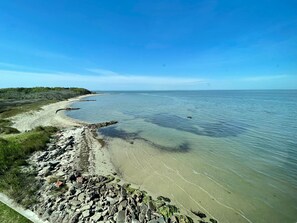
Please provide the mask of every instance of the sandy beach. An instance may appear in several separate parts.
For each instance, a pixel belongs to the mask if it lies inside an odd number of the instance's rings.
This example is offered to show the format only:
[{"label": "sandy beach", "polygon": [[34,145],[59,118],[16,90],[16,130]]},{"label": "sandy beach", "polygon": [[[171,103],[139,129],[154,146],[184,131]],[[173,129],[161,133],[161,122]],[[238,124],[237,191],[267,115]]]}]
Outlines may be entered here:
[{"label": "sandy beach", "polygon": [[63,128],[68,127],[79,126],[85,123],[67,117],[63,111],[56,113],[58,109],[69,107],[74,101],[78,101],[84,98],[88,97],[93,95],[84,95],[75,98],[43,106],[40,111],[33,111],[22,113],[11,118],[13,122],[13,127],[17,128],[20,131],[26,131],[38,126],[50,126],[61,127]]},{"label": "sandy beach", "polygon": [[[13,123],[13,127],[23,132],[34,128],[38,126],[53,126],[64,129],[64,134],[69,134],[76,127],[84,126],[89,123],[87,123],[67,117],[64,111],[56,112],[58,109],[71,107],[71,105],[73,102],[81,100],[90,96],[94,96],[94,94],[89,94],[67,100],[58,102],[43,106],[39,111],[32,111],[20,114],[13,117],[11,119]],[[92,133],[90,129],[86,128],[85,130],[84,138],[81,136],[78,137],[79,143],[79,149],[83,149],[82,148],[88,152],[89,161],[88,169],[91,174],[100,174],[107,175],[116,172],[110,160],[110,156],[109,152],[105,149],[103,149],[101,143],[97,140],[97,136]]]},{"label": "sandy beach", "polygon": [[[91,179],[94,176],[112,176],[119,184],[113,189],[112,196],[117,191],[120,205],[121,201],[121,193],[117,188],[122,187],[119,185],[128,184],[118,174],[119,170],[115,168],[111,160],[111,154],[107,147],[104,145],[102,136],[98,135],[96,131],[97,127],[90,124],[73,119],[65,115],[64,110],[56,113],[57,109],[70,108],[72,103],[93,95],[86,95],[75,98],[43,106],[39,111],[33,111],[20,114],[12,118],[13,126],[23,132],[34,128],[38,126],[54,126],[61,129],[55,137],[55,142],[49,144],[47,149],[43,152],[37,153],[30,158],[32,165],[38,169],[38,177],[42,180],[47,180],[59,177],[63,178],[70,190],[73,187],[77,188],[75,193],[87,196],[86,192],[95,187],[89,188],[89,184],[85,185],[87,191],[81,191],[77,185],[72,183],[68,182],[69,175],[74,174],[79,180],[79,175],[76,176],[76,171],[82,174],[85,180]],[[41,206],[39,204],[34,206],[32,210],[40,216],[45,221],[53,222],[57,220],[56,217],[62,217],[71,221],[70,214],[66,215],[67,209],[62,210],[58,203],[56,207],[60,211],[58,215],[45,213],[48,204],[48,200],[55,199],[49,192],[51,188],[50,184],[46,183],[42,187],[39,198]],[[147,193],[142,192],[136,196],[143,197],[132,201],[143,207],[142,199],[146,199]],[[158,218],[162,216],[155,211],[155,215],[147,214],[145,218]],[[82,215],[77,216],[76,222],[85,219],[89,219],[89,215],[84,216]],[[83,203],[80,203],[77,210],[82,214],[84,209]],[[161,201],[151,201],[155,204],[148,208],[156,211],[154,205],[158,205]],[[103,214],[113,213],[109,209],[114,206],[106,203],[106,207],[110,211]],[[166,212],[176,207],[170,206],[164,206]],[[139,185],[131,185],[141,191],[144,189]],[[67,193],[66,200],[73,199]],[[121,212],[121,205],[115,208]],[[89,208],[88,213],[93,213],[93,209]],[[108,216],[101,215],[106,221]],[[107,202],[103,195],[102,202]],[[144,218],[140,217],[145,213],[139,213],[139,218]],[[118,216],[114,213],[113,220]],[[156,197],[154,193],[150,193],[151,196]],[[195,216],[191,213],[187,213],[192,217]],[[183,209],[179,213],[184,214]],[[143,219],[141,222],[148,222]],[[57,166],[52,167],[52,163]],[[164,205],[163,200],[160,204]],[[138,213],[136,210],[131,212]],[[191,220],[185,220],[186,223]],[[165,219],[170,218],[168,215]],[[133,214],[129,217],[133,218]],[[184,218],[182,216],[176,218]],[[127,188],[128,192],[131,189]]]}]

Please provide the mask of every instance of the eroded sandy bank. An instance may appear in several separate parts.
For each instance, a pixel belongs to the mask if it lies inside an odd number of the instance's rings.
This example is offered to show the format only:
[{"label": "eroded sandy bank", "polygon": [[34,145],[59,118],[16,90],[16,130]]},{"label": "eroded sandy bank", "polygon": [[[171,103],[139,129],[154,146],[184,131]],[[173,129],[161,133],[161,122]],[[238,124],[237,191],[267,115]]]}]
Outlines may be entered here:
[{"label": "eroded sandy bank", "polygon": [[58,109],[69,107],[74,102],[93,95],[92,94],[88,95],[84,95],[71,99],[43,106],[39,111],[33,111],[22,113],[11,118],[13,122],[13,127],[21,131],[26,131],[38,126],[45,126],[66,127],[79,126],[84,123],[80,121],[72,119],[66,116],[64,112],[60,112],[56,113]]}]

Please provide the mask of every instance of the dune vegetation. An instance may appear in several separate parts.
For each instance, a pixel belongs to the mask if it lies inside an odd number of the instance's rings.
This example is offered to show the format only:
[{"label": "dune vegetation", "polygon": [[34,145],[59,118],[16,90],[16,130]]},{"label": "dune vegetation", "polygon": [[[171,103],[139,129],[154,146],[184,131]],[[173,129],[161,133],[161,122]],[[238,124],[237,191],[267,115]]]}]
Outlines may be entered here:
[{"label": "dune vegetation", "polygon": [[52,88],[46,87],[35,87],[33,88],[6,88],[0,89],[0,134],[6,134],[17,133],[20,131],[10,126],[13,124],[7,118],[14,116],[20,113],[38,110],[43,106],[47,104],[68,99],[74,97],[78,96],[93,93],[87,89],[79,88],[66,88],[56,87]]},{"label": "dune vegetation", "polygon": [[0,202],[0,222],[11,223],[30,223],[32,222],[15,211],[4,204]]},{"label": "dune vegetation", "polygon": [[0,138],[0,191],[8,195],[16,201],[16,202],[21,204],[25,207],[29,207],[34,201],[34,194],[38,188],[38,184],[34,180],[34,175],[35,173],[33,169],[25,169],[28,165],[26,160],[31,153],[44,149],[52,134],[58,130],[53,127],[38,127],[28,132],[12,135],[8,135],[4,137]]},{"label": "dune vegetation", "polygon": [[[35,171],[32,169],[24,171],[28,165],[26,161],[29,155],[36,151],[43,149],[50,138],[50,135],[56,131],[56,128],[48,127],[39,127],[24,133],[20,133],[18,129],[12,127],[12,122],[9,118],[21,113],[40,109],[43,106],[47,104],[68,99],[74,97],[91,93],[90,91],[82,88],[63,88],[57,87],[53,88],[45,87],[36,87],[34,88],[6,88],[0,89],[0,192],[3,192],[25,207],[29,206],[35,202],[34,194],[38,188],[38,184],[34,180]],[[5,205],[0,202],[0,222],[30,222]]]},{"label": "dune vegetation", "polygon": [[[40,109],[44,105],[68,99],[74,97],[92,93],[84,88],[58,88],[36,87],[34,88],[8,88],[0,89],[0,191],[6,194],[24,207],[28,207],[35,202],[35,193],[38,189],[38,184],[35,180],[35,169],[26,168],[29,166],[26,160],[33,152],[44,149],[51,136],[58,129],[51,127],[38,127],[30,131],[21,134],[18,129],[12,127],[12,122],[9,118],[21,113]],[[0,202],[0,222],[22,222],[26,223],[30,221]]]},{"label": "dune vegetation", "polygon": [[20,113],[28,111],[35,110],[46,104],[64,100],[74,97],[78,96],[93,93],[87,89],[79,88],[63,88],[57,87],[53,88],[45,87],[36,87],[34,88],[6,88],[0,89],[0,118],[5,118],[13,116]]}]

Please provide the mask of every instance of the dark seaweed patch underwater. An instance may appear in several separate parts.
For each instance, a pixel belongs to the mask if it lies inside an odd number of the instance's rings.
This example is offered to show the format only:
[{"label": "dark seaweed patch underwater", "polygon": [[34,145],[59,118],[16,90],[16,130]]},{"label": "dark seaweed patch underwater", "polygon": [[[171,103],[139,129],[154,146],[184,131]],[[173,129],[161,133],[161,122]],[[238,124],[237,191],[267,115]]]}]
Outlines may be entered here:
[{"label": "dark seaweed patch underwater", "polygon": [[[96,102],[88,103],[73,104],[73,107],[79,107],[83,109],[69,113],[71,117],[92,123],[102,122],[108,120],[119,120],[119,125],[99,130],[106,136],[122,138],[131,144],[131,148],[127,147],[121,149],[133,152],[138,160],[146,155],[141,152],[143,148],[139,148],[140,153],[134,153],[137,146],[144,143],[156,150],[163,151],[164,162],[172,169],[179,169],[180,172],[171,173],[176,181],[181,180],[185,185],[185,191],[189,193],[193,190],[192,196],[201,202],[200,189],[194,191],[192,185],[188,185],[180,177],[188,178],[199,184],[209,180],[209,189],[219,187],[211,191],[218,193],[218,197],[238,211],[234,216],[238,217],[242,210],[252,222],[296,222],[297,199],[296,195],[297,169],[296,135],[297,129],[296,115],[297,107],[297,91],[288,91],[280,90],[274,91],[267,90],[263,91],[194,91],[160,92],[124,92],[95,96]],[[125,174],[130,175],[134,169],[120,165],[126,160],[119,160],[118,165]],[[230,191],[225,197],[220,186],[213,181],[218,182]],[[216,211],[224,207],[214,201],[212,210]],[[151,162],[159,162],[159,156],[152,156]],[[222,216],[227,216],[230,209],[222,210]],[[178,188],[172,195],[178,195],[180,189]],[[167,174],[167,169],[164,165],[164,173]],[[185,200],[182,205],[190,203]],[[207,173],[207,179],[202,175]],[[228,219],[231,222],[240,222]],[[188,195],[184,193],[183,198]]]},{"label": "dark seaweed patch underwater", "polygon": [[[214,123],[210,122],[204,122],[200,120],[193,121],[193,119],[183,118],[175,115],[163,114],[158,114],[150,117],[146,118],[146,121],[150,122],[159,126],[169,128],[175,129],[192,133],[199,135],[211,137],[225,137],[236,136],[242,133],[246,130],[244,127],[239,126],[240,123],[233,124],[227,121],[219,121]],[[197,124],[199,127],[198,129]]]},{"label": "dark seaweed patch underwater", "polygon": [[127,141],[132,141],[137,139],[138,140],[142,140],[146,142],[155,148],[156,148],[163,151],[172,152],[189,152],[189,151],[191,148],[188,142],[184,142],[179,145],[175,147],[164,146],[151,141],[147,139],[140,136],[141,131],[130,133],[129,132],[122,130],[124,129],[119,129],[114,126],[109,126],[111,127],[100,128],[99,130],[100,134],[101,134],[106,137],[119,138],[123,139]]}]

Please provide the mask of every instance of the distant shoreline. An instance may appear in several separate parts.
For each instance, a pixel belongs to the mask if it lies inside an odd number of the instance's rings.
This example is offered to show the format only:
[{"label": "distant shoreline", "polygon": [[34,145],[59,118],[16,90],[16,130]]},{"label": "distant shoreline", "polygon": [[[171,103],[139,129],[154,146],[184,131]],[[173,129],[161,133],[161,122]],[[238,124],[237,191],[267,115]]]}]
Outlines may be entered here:
[{"label": "distant shoreline", "polygon": [[70,107],[72,103],[84,98],[96,95],[97,94],[87,94],[70,99],[42,106],[40,111],[33,111],[19,114],[9,119],[14,122],[13,127],[16,128],[22,132],[32,129],[38,126],[53,126],[61,128],[76,126],[80,126],[87,123],[82,121],[70,118],[71,117],[66,116],[65,112],[59,112],[56,114],[56,110],[63,108]]}]

